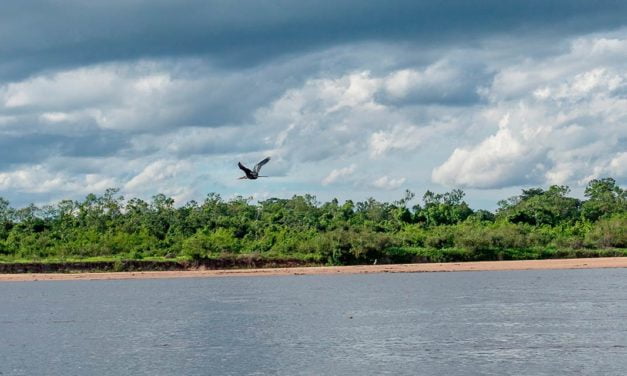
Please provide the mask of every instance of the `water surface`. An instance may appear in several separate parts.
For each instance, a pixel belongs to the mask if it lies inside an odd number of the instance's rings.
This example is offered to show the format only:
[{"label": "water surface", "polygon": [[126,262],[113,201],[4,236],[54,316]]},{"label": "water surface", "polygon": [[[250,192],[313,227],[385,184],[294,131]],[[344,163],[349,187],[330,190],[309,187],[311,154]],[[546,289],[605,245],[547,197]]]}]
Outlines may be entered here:
[{"label": "water surface", "polygon": [[0,375],[382,375],[627,375],[627,269],[476,272],[317,276],[289,276],[154,280],[13,282],[0,283]]}]

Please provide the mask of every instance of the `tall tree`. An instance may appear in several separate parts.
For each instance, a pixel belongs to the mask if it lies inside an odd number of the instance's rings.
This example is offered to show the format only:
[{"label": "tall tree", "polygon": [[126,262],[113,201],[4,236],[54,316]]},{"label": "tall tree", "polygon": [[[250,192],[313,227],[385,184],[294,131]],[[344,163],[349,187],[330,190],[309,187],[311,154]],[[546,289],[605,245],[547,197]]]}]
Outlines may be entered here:
[{"label": "tall tree", "polygon": [[549,189],[545,191],[540,188],[534,188],[527,190],[523,190],[521,195],[505,200],[499,201],[498,217],[503,218],[512,223],[524,223],[534,225],[550,225],[554,226],[561,223],[573,222],[578,219],[579,210],[581,203],[578,199],[566,196],[571,190],[566,186],[553,185]]},{"label": "tall tree", "polygon": [[582,204],[582,213],[583,217],[592,221],[596,221],[597,219],[610,216],[615,213],[623,212],[627,210],[627,191],[618,186],[613,178],[604,178],[600,179],[594,179],[589,182],[583,194],[589,199]]}]

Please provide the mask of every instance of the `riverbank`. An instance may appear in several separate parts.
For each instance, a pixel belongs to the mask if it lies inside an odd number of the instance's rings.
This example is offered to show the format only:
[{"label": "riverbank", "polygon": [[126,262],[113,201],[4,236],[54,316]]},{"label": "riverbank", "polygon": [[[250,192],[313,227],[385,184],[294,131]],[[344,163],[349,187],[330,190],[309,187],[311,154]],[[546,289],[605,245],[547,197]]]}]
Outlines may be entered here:
[{"label": "riverbank", "polygon": [[216,258],[206,258],[198,260],[180,259],[156,259],[130,260],[109,258],[74,260],[54,260],[34,261],[0,262],[0,274],[45,273],[86,273],[109,272],[133,272],[166,271],[212,270],[233,269],[292,268],[290,267],[323,266],[321,262],[315,259],[297,258],[272,258],[255,255],[234,255],[232,256],[223,256]]},{"label": "riverbank", "polygon": [[390,273],[445,272],[480,271],[497,271],[567,269],[620,268],[627,268],[627,257],[609,257],[605,258],[557,259],[537,260],[468,262],[458,263],[429,263],[407,264],[309,267],[271,268],[210,270],[164,271],[129,272],[73,273],[36,273],[14,274],[0,274],[0,281],[41,281],[64,280],[111,280],[134,279],[179,278],[228,277],[243,276],[247,277],[258,276],[316,275],[345,274]]}]

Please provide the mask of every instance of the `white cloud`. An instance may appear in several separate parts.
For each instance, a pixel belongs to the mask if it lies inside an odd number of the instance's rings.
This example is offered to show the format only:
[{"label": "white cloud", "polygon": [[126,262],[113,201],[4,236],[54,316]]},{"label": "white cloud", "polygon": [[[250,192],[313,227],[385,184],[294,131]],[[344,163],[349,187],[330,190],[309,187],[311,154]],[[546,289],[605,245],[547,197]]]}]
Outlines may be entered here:
[{"label": "white cloud", "polygon": [[372,184],[376,188],[392,190],[397,188],[401,186],[406,180],[407,179],[403,177],[394,179],[395,178],[390,178],[387,176],[382,176],[374,181]]},{"label": "white cloud", "polygon": [[623,150],[627,132],[627,84],[627,61],[611,58],[620,51],[627,52],[627,40],[592,38],[575,40],[567,53],[538,61],[528,61],[503,68],[496,76],[492,85],[483,92],[490,101],[482,111],[487,126],[497,127],[496,132],[475,144],[456,148],[445,162],[433,170],[432,177],[434,181],[444,185],[477,188],[493,188],[529,184],[577,184],[601,173],[611,173],[620,178],[621,170],[609,167],[608,156]]},{"label": "white cloud", "polygon": [[[569,50],[563,54],[546,58],[532,59],[525,59],[521,63],[504,66],[497,73],[487,95],[494,101],[500,101],[527,97],[536,90],[545,88],[546,84],[558,86],[568,79],[572,83],[572,78],[582,74],[577,80],[580,89],[585,89],[586,85],[585,81],[594,77],[589,74],[586,78],[586,72],[610,72],[614,69],[624,70],[625,64],[624,57],[627,53],[627,39],[617,37],[611,39],[600,37],[589,36],[576,39],[571,42]],[[625,76],[621,72],[619,76]]]},{"label": "white cloud", "polygon": [[421,70],[413,69],[402,69],[391,73],[382,80],[382,91],[385,99],[394,102],[436,103],[443,104],[456,104],[473,102],[479,99],[478,91],[479,87],[488,76],[484,66],[466,62],[461,59],[454,61],[441,59]]},{"label": "white cloud", "polygon": [[179,176],[189,170],[190,164],[184,161],[173,161],[159,160],[146,165],[141,172],[136,175],[125,184],[125,189],[128,190],[135,191],[154,190],[154,187],[170,180],[174,181]]},{"label": "white cloud", "polygon": [[436,137],[445,135],[458,128],[461,124],[449,119],[437,119],[430,125],[419,126],[408,124],[397,124],[385,129],[379,130],[372,133],[368,141],[369,154],[373,158],[379,158],[385,156],[389,151],[394,150],[406,152],[412,151]]},{"label": "white cloud", "polygon": [[[239,124],[251,115],[255,108],[270,101],[285,88],[285,83],[268,79],[284,66],[280,65],[247,72],[227,71],[215,71],[207,64],[202,64],[192,59],[183,59],[176,62],[142,61],[102,64],[35,76],[22,81],[10,83],[0,86],[0,112],[35,115],[45,121],[61,122],[60,114],[65,114],[65,120],[88,117],[102,128],[121,131],[144,132],[156,132],[175,127],[196,126],[210,127]],[[266,80],[265,86],[250,91],[250,83],[259,80]],[[196,75],[185,73],[192,70]]]},{"label": "white cloud", "polygon": [[116,90],[124,90],[124,78],[111,69],[104,67],[94,67],[92,68],[80,68],[51,75],[36,76],[25,81],[8,84],[4,89],[3,98],[4,106],[8,108],[27,107],[54,110],[54,108],[81,108],[87,105],[96,104],[108,98],[116,95]]},{"label": "white cloud", "polygon": [[252,137],[257,133],[264,135],[262,140],[269,134],[274,134],[276,153],[292,160],[305,161],[318,161],[331,157],[336,158],[342,155],[351,155],[363,150],[369,130],[383,123],[395,121],[398,116],[392,113],[385,107],[376,103],[374,97],[379,80],[372,77],[366,72],[348,74],[338,78],[309,80],[301,87],[289,90],[269,106],[258,110],[255,117],[255,126]]},{"label": "white cloud", "polygon": [[609,164],[608,172],[612,175],[621,178],[627,178],[627,152],[623,152],[618,154],[613,158],[611,160]]},{"label": "white cloud", "polygon": [[525,140],[521,140],[507,128],[502,128],[494,135],[489,137],[476,146],[468,148],[456,148],[453,153],[445,163],[433,170],[432,176],[434,181],[447,186],[458,186],[463,187],[486,188],[520,184],[526,181],[537,181],[537,173],[542,169],[534,165],[538,163],[539,158],[538,154],[539,150],[534,150]]},{"label": "white cloud", "polygon": [[353,163],[352,165],[342,168],[332,170],[322,181],[323,186],[324,185],[328,185],[337,181],[338,179],[347,177],[353,174],[355,170],[356,167]]},{"label": "white cloud", "polygon": [[68,192],[85,194],[92,192],[101,192],[108,188],[117,186],[118,182],[114,179],[101,174],[72,175],[62,172],[51,172],[41,165],[35,165],[20,169],[18,169],[8,172],[0,173],[0,190],[16,190],[31,193],[62,192]]},{"label": "white cloud", "polygon": [[[366,71],[346,74],[340,77],[308,80],[302,87],[291,89],[269,106],[258,110],[255,117],[256,129],[252,132],[274,133],[276,152],[285,158],[306,162],[322,161],[328,158],[355,157],[363,158],[363,152],[367,151],[372,158],[386,157],[390,151],[411,151],[437,137],[444,137],[450,132],[457,130],[465,123],[458,118],[472,119],[472,116],[464,116],[462,109],[412,102],[402,106],[378,101],[381,95],[395,85],[399,78],[407,75],[406,69],[394,73],[376,76]],[[421,75],[425,75],[433,69],[430,65]],[[439,79],[438,85],[445,86],[445,79]],[[414,120],[422,118],[424,122],[418,123]],[[416,85],[411,83],[411,91]]]},{"label": "white cloud", "polygon": [[177,108],[177,96],[192,86],[183,80],[172,80],[167,73],[158,71],[163,68],[140,63],[131,65],[117,65],[113,64],[74,69],[49,75],[40,75],[21,82],[11,83],[0,89],[0,101],[8,111],[28,112],[39,115],[42,120],[48,122],[60,122],[89,118],[102,128],[121,130],[129,130],[159,128],[183,114]]},{"label": "white cloud", "polygon": [[70,115],[66,113],[62,112],[47,112],[40,115],[41,120],[45,122],[53,123],[62,122],[66,121],[70,119]]},{"label": "white cloud", "polygon": [[327,112],[336,111],[345,107],[356,108],[354,107],[376,109],[381,107],[373,100],[374,95],[380,86],[380,80],[371,77],[370,73],[366,71],[365,72],[353,73],[335,80],[325,80],[321,81],[320,92],[323,97],[336,103],[335,105],[330,107]]}]

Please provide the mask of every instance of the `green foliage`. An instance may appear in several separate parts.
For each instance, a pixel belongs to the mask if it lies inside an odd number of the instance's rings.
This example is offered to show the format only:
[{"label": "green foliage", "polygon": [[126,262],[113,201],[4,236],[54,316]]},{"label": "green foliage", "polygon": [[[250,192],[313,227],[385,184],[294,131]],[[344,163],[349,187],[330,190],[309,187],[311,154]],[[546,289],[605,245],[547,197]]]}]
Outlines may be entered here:
[{"label": "green foliage", "polygon": [[582,206],[582,216],[587,219],[593,221],[627,211],[627,190],[621,189],[612,178],[606,178],[602,179],[595,179],[589,182],[585,190],[585,195],[588,199]]},{"label": "green foliage", "polygon": [[568,187],[556,186],[523,190],[521,194],[499,202],[497,214],[484,210],[473,211],[464,200],[464,192],[459,190],[443,193],[425,192],[421,205],[410,206],[416,195],[407,190],[400,200],[388,204],[371,198],[361,202],[331,200],[321,204],[312,195],[296,196],[289,199],[273,198],[254,204],[250,198],[238,197],[226,201],[216,194],[209,194],[203,202],[191,201],[178,208],[172,198],[159,194],[146,201],[136,198],[125,200],[116,189],[109,189],[101,196],[90,194],[81,201],[66,200],[40,208],[34,205],[16,209],[0,197],[0,258],[4,260],[52,260],[107,258],[120,259],[183,258],[196,260],[226,256],[299,259],[332,264],[343,264],[428,261],[432,262],[564,257],[624,254],[620,249],[627,248],[627,200],[625,191],[611,178],[591,180],[586,189],[584,202],[568,196]]},{"label": "green foliage", "polygon": [[199,259],[213,254],[230,253],[238,253],[240,249],[240,241],[236,238],[232,229],[219,228],[211,232],[201,230],[189,238],[183,241],[182,248],[183,253],[193,259]]},{"label": "green foliage", "polygon": [[565,186],[558,186],[554,185],[545,191],[540,188],[535,188],[523,191],[521,195],[505,200],[499,202],[499,209],[497,213],[497,217],[513,223],[523,223],[533,225],[546,225],[555,226],[561,223],[572,223],[578,219],[581,202],[577,199],[565,196],[569,193],[569,188]]},{"label": "green foliage", "polygon": [[586,237],[589,243],[597,245],[604,248],[612,247],[617,248],[627,248],[627,215],[624,213],[613,217],[602,219],[595,223],[591,230]]},{"label": "green foliage", "polygon": [[447,225],[459,223],[469,217],[473,212],[463,199],[465,193],[458,189],[447,193],[439,194],[428,191],[424,194],[423,199],[424,205],[422,208],[418,205],[414,207],[415,211],[415,221],[422,222],[429,226]]}]

